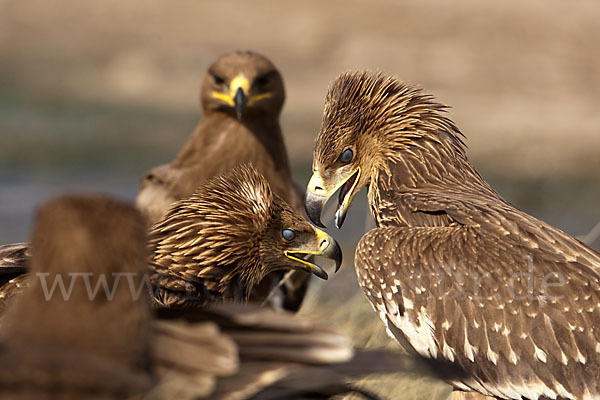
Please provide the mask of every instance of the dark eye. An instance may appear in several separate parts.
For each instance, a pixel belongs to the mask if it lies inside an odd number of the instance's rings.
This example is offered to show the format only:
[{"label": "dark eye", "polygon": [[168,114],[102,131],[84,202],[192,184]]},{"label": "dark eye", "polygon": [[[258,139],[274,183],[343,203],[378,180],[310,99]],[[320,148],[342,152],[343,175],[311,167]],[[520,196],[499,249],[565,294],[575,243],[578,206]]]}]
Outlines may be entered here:
[{"label": "dark eye", "polygon": [[211,74],[213,78],[215,84],[219,86],[224,84],[225,83],[224,79],[219,76],[215,74]]},{"label": "dark eye", "polygon": [[295,232],[289,229],[283,229],[281,233],[283,238],[288,241],[290,241],[294,239],[295,237]]},{"label": "dark eye", "polygon": [[347,149],[340,155],[339,160],[341,162],[346,164],[353,160],[353,152],[351,149]]},{"label": "dark eye", "polygon": [[259,87],[263,87],[268,85],[270,83],[271,79],[271,73],[266,73],[268,74],[265,74],[256,78],[255,82]]}]

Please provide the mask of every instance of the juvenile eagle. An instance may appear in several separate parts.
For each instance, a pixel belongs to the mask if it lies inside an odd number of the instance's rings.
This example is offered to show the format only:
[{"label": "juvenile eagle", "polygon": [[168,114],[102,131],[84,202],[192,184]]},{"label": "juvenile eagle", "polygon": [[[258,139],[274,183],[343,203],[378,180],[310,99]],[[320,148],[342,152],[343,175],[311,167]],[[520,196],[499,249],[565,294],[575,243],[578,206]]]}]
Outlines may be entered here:
[{"label": "juvenile eagle", "polygon": [[[200,96],[203,113],[203,118],[172,162],[152,169],[142,180],[136,203],[138,207],[151,223],[156,223],[167,211],[173,202],[191,196],[196,189],[207,180],[242,163],[251,163],[265,176],[273,191],[297,211],[303,212],[301,193],[292,181],[288,158],[279,122],[279,117],[285,98],[283,79],[274,65],[266,57],[250,51],[238,51],[221,56],[210,66],[203,80]],[[278,300],[285,309],[295,311],[300,307],[311,275],[298,271],[287,278],[281,288],[281,293],[273,299]],[[282,273],[271,274],[255,291],[258,298],[263,297],[283,277]]]},{"label": "juvenile eagle", "polygon": [[[277,270],[303,270],[327,280],[327,273],[320,267],[304,258],[315,255],[326,257],[336,261],[336,272],[341,264],[342,255],[338,243],[323,231],[314,227],[271,191],[264,177],[250,166],[242,165],[233,169],[227,174],[215,177],[199,188],[193,196],[175,203],[164,218],[151,229],[149,235],[151,253],[149,260],[154,299],[158,307],[194,307],[228,299],[240,301],[248,300],[254,286],[266,275]],[[7,281],[0,289],[0,298],[3,307],[25,284],[29,253],[27,244],[0,246],[0,282]],[[253,298],[263,302],[266,298]]]},{"label": "juvenile eagle", "polygon": [[315,144],[312,178],[308,184],[306,207],[309,217],[319,226],[322,205],[340,188],[336,225],[340,228],[352,199],[362,187],[368,187],[368,201],[377,227],[364,235],[356,248],[355,263],[359,284],[391,335],[406,348],[438,366],[441,374],[457,390],[506,399],[600,399],[600,254],[567,234],[517,209],[502,198],[482,178],[468,160],[461,132],[445,114],[445,107],[421,90],[391,77],[365,72],[348,72],[338,77],[328,91],[321,128]]},{"label": "juvenile eagle", "polygon": [[[375,372],[391,372],[395,359],[378,352],[354,351],[346,337],[324,329],[313,322],[293,315],[251,305],[227,304],[192,310],[160,310],[156,316],[151,312],[146,291],[142,290],[147,269],[145,224],[140,214],[129,205],[106,197],[68,195],[53,200],[40,209],[32,239],[33,255],[28,286],[9,308],[0,325],[0,398],[13,400],[46,399],[71,399],[100,400],[134,398],[172,399],[227,398],[326,398],[331,395],[353,391],[345,379]],[[62,280],[63,290],[53,283]]]},{"label": "juvenile eagle", "polygon": [[161,221],[152,227],[150,235],[150,244],[153,255],[151,266],[156,273],[153,277],[154,286],[158,287],[157,300],[161,305],[192,305],[196,299],[202,304],[217,299],[246,300],[251,294],[252,288],[271,272],[287,269],[302,270],[327,280],[326,271],[304,258],[313,255],[328,257],[336,261],[336,272],[341,263],[341,251],[336,241],[324,232],[314,227],[271,190],[265,178],[251,166],[242,165],[234,168],[229,173],[212,179],[202,186],[189,198],[176,202]]}]

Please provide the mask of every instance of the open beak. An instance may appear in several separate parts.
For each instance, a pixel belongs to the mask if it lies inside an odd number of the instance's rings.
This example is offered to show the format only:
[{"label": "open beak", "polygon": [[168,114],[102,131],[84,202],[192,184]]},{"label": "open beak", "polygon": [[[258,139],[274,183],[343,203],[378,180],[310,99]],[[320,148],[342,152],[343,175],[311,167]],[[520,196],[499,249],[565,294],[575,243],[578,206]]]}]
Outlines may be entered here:
[{"label": "open beak", "polygon": [[310,220],[316,225],[320,227],[325,227],[321,220],[321,214],[325,204],[332,195],[340,188],[338,207],[335,214],[335,224],[338,229],[343,225],[349,206],[356,192],[357,185],[360,177],[361,169],[357,168],[346,180],[340,182],[335,187],[328,191],[323,188],[327,187],[317,171],[315,171],[308,184],[305,196],[305,209]]},{"label": "open beak", "polygon": [[314,255],[328,258],[335,261],[335,272],[339,271],[342,261],[342,255],[341,248],[335,240],[326,233],[319,229],[315,228],[319,245],[319,250],[285,250],[284,253],[287,257],[301,264],[301,268],[313,274],[322,279],[326,280],[328,279],[328,275],[323,268],[303,258]]}]

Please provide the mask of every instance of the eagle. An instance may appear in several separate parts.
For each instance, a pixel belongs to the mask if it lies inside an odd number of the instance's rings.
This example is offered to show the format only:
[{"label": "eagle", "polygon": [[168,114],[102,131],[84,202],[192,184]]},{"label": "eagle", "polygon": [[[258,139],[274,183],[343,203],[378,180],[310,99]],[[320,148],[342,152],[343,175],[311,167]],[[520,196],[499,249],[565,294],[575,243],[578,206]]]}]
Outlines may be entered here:
[{"label": "eagle", "polygon": [[[326,280],[329,276],[322,268],[306,258],[321,256],[335,261],[335,272],[341,266],[342,254],[338,243],[324,231],[314,227],[271,190],[267,180],[251,165],[240,165],[228,172],[211,179],[199,188],[191,197],[176,202],[161,221],[151,228],[148,235],[150,254],[148,261],[150,272],[147,285],[152,288],[152,299],[156,307],[184,308],[195,307],[226,300],[266,302],[268,298],[257,298],[253,290],[269,273],[282,270],[302,270]],[[0,281],[5,283],[0,289],[0,304],[4,309],[15,294],[21,291],[26,282],[27,262],[35,248],[30,250],[26,244],[0,246]]]},{"label": "eagle", "polygon": [[480,175],[468,160],[463,134],[446,113],[447,108],[421,89],[392,77],[363,71],[342,73],[333,83],[327,93],[322,124],[315,143],[312,176],[308,184],[305,202],[307,213],[313,222],[321,226],[320,215],[324,204],[339,188],[339,199],[334,221],[338,228],[342,225],[349,206],[361,188],[368,187],[368,203],[377,226],[362,237],[356,248],[355,263],[359,285],[386,327],[389,335],[410,351],[435,366],[441,377],[454,386],[456,398],[541,399],[600,399],[600,254],[566,233],[521,211],[502,198]]},{"label": "eagle", "polygon": [[[136,202],[137,206],[152,224],[161,219],[175,201],[191,196],[198,187],[209,179],[242,163],[251,163],[266,178],[274,192],[299,212],[303,214],[302,195],[298,187],[292,181],[288,157],[278,119],[286,97],[282,76],[272,62],[260,54],[250,51],[237,51],[220,56],[209,68],[203,79],[200,95],[203,117],[177,155],[170,163],[154,168],[143,177]],[[294,311],[300,307],[311,275],[301,272],[292,272],[284,281],[277,296],[273,297],[272,305]],[[269,276],[262,285],[255,289],[257,297],[265,296],[284,276],[279,272]]]},{"label": "eagle", "polygon": [[[32,239],[31,273],[23,293],[9,307],[0,325],[0,397],[20,400],[45,398],[99,400],[131,398],[184,399],[215,398],[301,398],[326,398],[331,395],[355,391],[345,381],[368,373],[392,371],[394,359],[373,351],[355,351],[346,337],[321,327],[313,321],[292,314],[246,304],[222,304],[200,309],[151,311],[147,290],[140,290],[148,273],[146,227],[142,216],[133,207],[118,200],[102,196],[64,195],[47,203],[39,211]],[[63,290],[52,284],[60,279],[64,282]]]},{"label": "eagle", "polygon": [[311,256],[323,256],[336,261],[336,272],[341,264],[342,256],[340,248],[336,241],[325,232],[313,226],[281,198],[271,190],[267,180],[251,165],[239,165],[229,172],[213,178],[199,188],[191,197],[176,202],[162,219],[150,231],[149,240],[152,256],[151,265],[153,286],[157,288],[155,298],[161,306],[178,306],[203,305],[218,299],[242,301],[250,299],[253,294],[252,289],[270,273],[281,270],[301,270],[327,280],[327,273],[319,266],[306,259]]}]

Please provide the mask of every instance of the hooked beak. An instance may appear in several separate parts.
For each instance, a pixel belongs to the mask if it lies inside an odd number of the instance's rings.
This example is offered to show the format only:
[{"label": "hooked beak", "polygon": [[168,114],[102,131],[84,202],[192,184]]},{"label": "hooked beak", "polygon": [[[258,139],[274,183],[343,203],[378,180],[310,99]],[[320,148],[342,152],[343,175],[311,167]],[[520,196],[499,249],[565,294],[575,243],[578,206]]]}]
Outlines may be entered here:
[{"label": "hooked beak", "polygon": [[305,196],[305,209],[308,217],[314,224],[320,227],[325,227],[321,221],[321,214],[325,204],[334,192],[340,188],[338,207],[335,214],[335,224],[338,229],[343,225],[349,206],[355,194],[356,188],[360,177],[361,169],[357,168],[347,179],[341,182],[328,192],[323,188],[327,187],[317,171],[315,171],[308,184]]},{"label": "hooked beak", "polygon": [[315,228],[319,245],[319,250],[285,250],[284,253],[287,257],[303,265],[301,268],[313,274],[322,279],[326,280],[328,279],[328,275],[323,268],[302,258],[302,256],[308,256],[312,255],[325,257],[335,261],[335,272],[339,271],[342,261],[342,255],[341,248],[335,240],[326,233],[319,229]]},{"label": "hooked beak", "polygon": [[241,121],[242,115],[242,113],[248,101],[248,98],[241,86],[237,90],[233,99],[234,105],[234,107],[236,111],[237,119]]},{"label": "hooked beak", "polygon": [[240,74],[231,80],[229,87],[229,93],[213,92],[212,96],[235,108],[238,120],[241,120],[242,113],[247,104],[251,103],[252,99],[248,97],[251,90],[250,83],[246,77]]},{"label": "hooked beak", "polygon": [[251,95],[251,85],[249,80],[244,75],[240,74],[232,79],[229,88],[229,92],[225,93],[216,91],[212,93],[212,97],[218,99],[234,108],[236,112],[237,119],[241,120],[243,112],[246,106],[250,106],[264,99],[271,97],[272,93],[268,92]]},{"label": "hooked beak", "polygon": [[304,202],[307,215],[312,222],[314,224],[322,228],[326,228],[324,224],[321,221],[321,214],[324,207],[329,197],[317,195],[312,192],[307,190],[305,196]]}]

